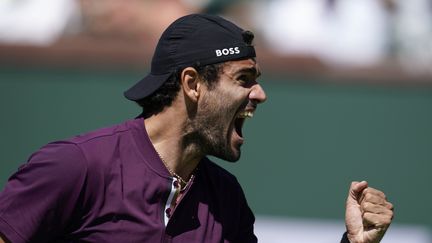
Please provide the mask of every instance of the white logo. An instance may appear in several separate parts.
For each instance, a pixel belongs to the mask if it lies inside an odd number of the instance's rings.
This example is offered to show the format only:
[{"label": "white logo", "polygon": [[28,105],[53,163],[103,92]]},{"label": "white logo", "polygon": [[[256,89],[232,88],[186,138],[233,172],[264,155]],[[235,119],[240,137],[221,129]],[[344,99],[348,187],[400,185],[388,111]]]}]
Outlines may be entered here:
[{"label": "white logo", "polygon": [[215,50],[216,52],[216,56],[219,57],[223,55],[224,56],[235,54],[239,54],[240,52],[239,47],[233,47],[229,48],[225,48],[221,50],[217,49]]}]

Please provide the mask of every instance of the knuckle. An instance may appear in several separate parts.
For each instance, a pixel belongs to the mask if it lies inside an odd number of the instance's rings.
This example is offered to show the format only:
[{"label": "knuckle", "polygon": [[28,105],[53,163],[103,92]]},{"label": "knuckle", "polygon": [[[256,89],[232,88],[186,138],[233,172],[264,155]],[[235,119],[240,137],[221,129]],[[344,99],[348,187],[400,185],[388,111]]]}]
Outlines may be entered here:
[{"label": "knuckle", "polygon": [[389,211],[388,216],[389,214],[390,218],[393,218],[394,216],[394,212],[393,211]]},{"label": "knuckle", "polygon": [[372,203],[365,201],[367,202],[363,202],[361,205],[361,207],[365,210],[370,209],[372,207]]},{"label": "knuckle", "polygon": [[367,201],[370,201],[371,200],[373,196],[369,193],[367,193],[364,195],[364,199]]},{"label": "knuckle", "polygon": [[389,225],[391,222],[391,218],[385,218],[387,219],[383,219],[382,222],[384,225]]},{"label": "knuckle", "polygon": [[388,210],[389,209],[393,211],[394,209],[394,205],[392,203],[388,202],[387,203]]}]

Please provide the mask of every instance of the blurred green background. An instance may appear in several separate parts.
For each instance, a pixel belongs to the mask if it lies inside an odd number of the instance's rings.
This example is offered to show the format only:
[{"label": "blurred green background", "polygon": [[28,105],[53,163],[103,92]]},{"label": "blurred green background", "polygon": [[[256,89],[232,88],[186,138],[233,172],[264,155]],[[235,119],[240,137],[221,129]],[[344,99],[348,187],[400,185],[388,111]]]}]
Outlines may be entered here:
[{"label": "blurred green background", "polygon": [[[237,176],[243,186],[251,206],[257,214],[299,217],[343,219],[344,203],[350,180],[367,180],[371,186],[384,190],[390,201],[394,203],[396,212],[395,223],[423,224],[432,229],[432,194],[430,189],[432,179],[432,87],[361,84],[339,84],[312,79],[266,75],[260,79],[269,97],[268,101],[260,106],[254,118],[246,122],[244,134],[246,138],[241,161],[234,164],[219,162]],[[31,153],[50,141],[66,138],[77,134],[132,118],[140,112],[137,106],[123,98],[122,92],[142,77],[145,73],[121,71],[34,68],[0,67],[1,136],[0,143],[1,152],[0,183],[2,189],[11,174],[25,161]]]}]

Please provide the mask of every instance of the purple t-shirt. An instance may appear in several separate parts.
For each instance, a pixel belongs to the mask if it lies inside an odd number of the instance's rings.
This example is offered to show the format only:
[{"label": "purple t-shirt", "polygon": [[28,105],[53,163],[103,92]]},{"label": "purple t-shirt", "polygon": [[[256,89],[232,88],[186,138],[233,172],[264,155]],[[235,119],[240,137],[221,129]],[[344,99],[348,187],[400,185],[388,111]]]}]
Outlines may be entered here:
[{"label": "purple t-shirt", "polygon": [[258,242],[253,232],[254,216],[247,204],[243,191],[234,176],[206,158],[201,161],[195,173],[194,179],[179,203],[167,219],[165,211],[172,194],[174,180],[166,169],[155,150],[146,132],[143,119],[135,119],[109,128],[105,128],[66,140],[48,144],[32,155],[27,163],[21,167],[9,180],[5,188],[0,195],[0,230],[12,243],[31,242],[186,242]]}]

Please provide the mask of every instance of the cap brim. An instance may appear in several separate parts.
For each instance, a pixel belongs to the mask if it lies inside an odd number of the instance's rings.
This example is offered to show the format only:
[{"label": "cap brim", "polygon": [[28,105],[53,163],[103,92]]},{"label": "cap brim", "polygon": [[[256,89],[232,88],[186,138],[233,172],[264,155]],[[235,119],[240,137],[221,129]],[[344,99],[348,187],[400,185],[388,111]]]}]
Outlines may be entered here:
[{"label": "cap brim", "polygon": [[124,96],[128,99],[134,101],[136,101],[144,98],[150,95],[158,89],[171,75],[171,73],[165,73],[167,74],[163,74],[157,75],[149,74],[126,91],[124,92]]}]

